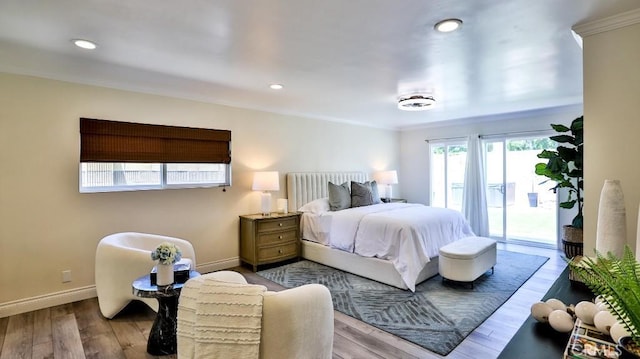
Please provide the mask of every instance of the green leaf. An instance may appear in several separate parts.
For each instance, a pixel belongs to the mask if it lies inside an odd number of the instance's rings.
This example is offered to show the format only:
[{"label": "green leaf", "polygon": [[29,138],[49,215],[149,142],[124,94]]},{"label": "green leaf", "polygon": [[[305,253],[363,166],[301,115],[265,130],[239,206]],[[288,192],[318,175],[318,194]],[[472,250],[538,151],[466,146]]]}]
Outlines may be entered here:
[{"label": "green leaf", "polygon": [[576,157],[577,157],[578,153],[575,149],[576,148],[570,148],[562,146],[557,147],[558,155],[558,156],[567,162],[575,161]]},{"label": "green leaf", "polygon": [[555,136],[551,136],[550,139],[559,143],[567,143],[574,144],[574,137],[570,135],[559,135]]},{"label": "green leaf", "polygon": [[539,158],[546,159],[554,158],[558,156],[558,153],[555,151],[544,150],[536,156]]},{"label": "green leaf", "polygon": [[583,227],[583,216],[581,215],[577,215],[572,221],[572,225],[573,227],[582,229]]},{"label": "green leaf", "polygon": [[557,132],[566,132],[570,131],[570,128],[564,125],[560,124],[551,124],[551,127]]}]

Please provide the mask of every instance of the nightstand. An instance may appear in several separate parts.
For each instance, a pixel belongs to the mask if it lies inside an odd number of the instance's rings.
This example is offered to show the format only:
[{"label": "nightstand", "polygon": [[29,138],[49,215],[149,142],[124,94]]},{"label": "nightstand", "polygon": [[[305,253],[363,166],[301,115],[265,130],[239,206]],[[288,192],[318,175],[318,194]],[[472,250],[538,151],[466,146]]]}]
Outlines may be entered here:
[{"label": "nightstand", "polygon": [[252,265],[253,271],[257,271],[257,267],[263,264],[274,263],[294,258],[298,258],[300,254],[300,213],[293,212],[285,214],[277,213],[273,213],[269,216],[265,217],[260,214],[244,215],[240,215],[240,260],[245,263]]},{"label": "nightstand", "polygon": [[398,198],[392,198],[389,200],[385,199],[387,198],[381,198],[382,202],[387,203],[407,203],[407,201],[406,199]]}]

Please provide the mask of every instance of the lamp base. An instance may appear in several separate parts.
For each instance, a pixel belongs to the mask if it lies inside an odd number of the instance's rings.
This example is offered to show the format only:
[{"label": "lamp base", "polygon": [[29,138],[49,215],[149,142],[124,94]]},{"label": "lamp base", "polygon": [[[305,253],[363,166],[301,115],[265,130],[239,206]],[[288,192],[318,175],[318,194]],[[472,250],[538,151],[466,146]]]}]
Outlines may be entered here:
[{"label": "lamp base", "polygon": [[270,193],[265,191],[266,192],[262,192],[261,201],[261,209],[263,217],[271,216],[271,195]]}]

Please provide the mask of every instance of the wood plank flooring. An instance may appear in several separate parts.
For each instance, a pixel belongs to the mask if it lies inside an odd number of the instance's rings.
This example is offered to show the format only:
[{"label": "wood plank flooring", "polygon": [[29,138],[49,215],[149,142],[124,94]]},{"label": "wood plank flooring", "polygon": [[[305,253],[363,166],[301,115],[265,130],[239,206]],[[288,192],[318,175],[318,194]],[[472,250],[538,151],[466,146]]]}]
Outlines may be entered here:
[{"label": "wood plank flooring", "polygon": [[[92,358],[101,359],[176,358],[175,355],[158,357],[146,354],[146,341],[155,316],[154,312],[141,302],[133,302],[111,321],[101,316],[96,298],[81,301],[0,319],[0,359],[61,359]],[[562,271],[566,265],[561,252],[542,248],[500,244],[498,248],[550,257],[549,261],[488,319],[468,336],[446,359],[495,359],[529,314],[530,305],[541,298]],[[338,359],[357,358],[443,358],[418,346],[336,311],[333,357]],[[249,282],[263,284],[271,290],[279,290],[283,287],[258,276],[246,268],[233,268],[246,276]]]}]

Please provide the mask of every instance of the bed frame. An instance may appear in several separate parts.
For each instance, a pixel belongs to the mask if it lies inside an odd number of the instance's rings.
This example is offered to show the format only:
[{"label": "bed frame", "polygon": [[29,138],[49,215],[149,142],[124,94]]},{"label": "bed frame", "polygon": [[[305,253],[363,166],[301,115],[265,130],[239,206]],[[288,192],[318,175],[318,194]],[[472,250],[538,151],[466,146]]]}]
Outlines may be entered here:
[{"label": "bed frame", "polygon": [[[403,289],[409,289],[391,262],[377,258],[363,257],[356,254],[334,249],[324,245],[302,239],[302,257],[332,267]],[[327,182],[338,184],[348,181],[364,182],[369,178],[365,172],[293,172],[286,175],[287,183],[288,208],[295,211],[303,205],[311,201],[328,196]],[[415,284],[422,282],[438,273],[438,257],[433,257],[422,270]]]}]

